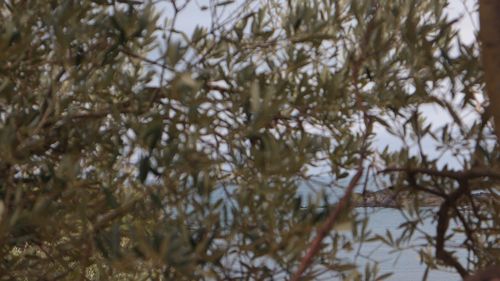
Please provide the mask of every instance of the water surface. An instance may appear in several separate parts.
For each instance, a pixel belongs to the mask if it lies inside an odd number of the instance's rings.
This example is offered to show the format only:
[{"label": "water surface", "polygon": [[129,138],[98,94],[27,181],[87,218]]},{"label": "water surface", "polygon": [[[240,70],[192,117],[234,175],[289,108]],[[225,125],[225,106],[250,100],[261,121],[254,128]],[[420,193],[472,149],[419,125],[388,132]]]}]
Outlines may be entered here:
[{"label": "water surface", "polygon": [[[422,280],[426,267],[421,261],[416,248],[402,251],[395,251],[391,246],[378,242],[366,243],[361,245],[361,253],[364,255],[369,255],[371,259],[379,262],[380,269],[381,273],[393,272],[394,274],[387,280],[396,281],[413,281]],[[384,235],[388,229],[395,237],[400,234],[402,230],[399,226],[406,221],[400,210],[388,208],[358,208],[357,211],[360,216],[368,215],[370,219],[368,224],[371,231],[378,234]],[[428,276],[427,280],[434,281],[461,280],[460,276],[451,269],[434,270],[430,270]],[[435,234],[436,222],[428,218],[420,228],[424,231],[431,234]],[[425,246],[428,242],[416,235],[409,244],[416,245]],[[456,235],[447,243],[452,244],[459,244],[464,236]],[[457,255],[463,263],[466,259],[466,251],[457,251]],[[355,260],[362,266],[368,262],[366,258],[359,257]],[[434,250],[429,248],[430,253],[434,256]],[[430,209],[427,211],[434,211]]]}]

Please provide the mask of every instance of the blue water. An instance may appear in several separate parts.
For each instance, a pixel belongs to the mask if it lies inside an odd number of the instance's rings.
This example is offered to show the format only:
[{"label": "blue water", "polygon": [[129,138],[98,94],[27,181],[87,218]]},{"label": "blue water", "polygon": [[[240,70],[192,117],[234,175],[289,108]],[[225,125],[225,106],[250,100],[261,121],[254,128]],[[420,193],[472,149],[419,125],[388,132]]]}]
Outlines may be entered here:
[{"label": "blue water", "polygon": [[[376,262],[379,268],[379,276],[382,274],[392,272],[393,276],[383,280],[396,281],[421,281],[426,270],[426,266],[421,260],[418,251],[424,247],[431,257],[434,258],[435,253],[433,248],[426,246],[428,243],[421,234],[415,234],[410,241],[404,245],[405,250],[397,251],[392,247],[379,241],[354,245],[355,253],[346,252],[341,254],[358,264],[360,272],[364,272],[364,266]],[[403,214],[400,210],[389,208],[356,208],[358,219],[368,217],[368,228],[373,234],[386,235],[388,231],[392,234],[393,238],[399,237],[403,230],[398,226],[407,221]],[[303,183],[299,188],[299,193],[305,195],[329,194],[329,202],[334,203],[342,196],[329,187],[329,180],[321,178],[312,184]],[[452,268],[441,268],[439,269],[430,269],[427,276],[427,281],[459,281],[463,279]],[[437,210],[429,208],[424,210],[430,215],[419,227],[420,230],[431,235],[435,235],[436,223],[432,218],[432,213]],[[464,265],[468,254],[463,250],[459,249],[453,249],[460,262]],[[459,245],[463,239],[463,235],[459,234],[455,234],[446,244]],[[374,186],[369,184],[367,190],[373,190]],[[335,280],[334,278],[327,276],[324,280]],[[449,230],[455,226],[451,221]],[[362,188],[358,187],[356,192],[361,192]],[[360,251],[356,250],[360,247]]]},{"label": "blue water", "polygon": [[[401,281],[413,281],[422,280],[426,267],[421,261],[417,250],[423,248],[427,245],[427,241],[417,234],[407,243],[405,243],[407,247],[416,246],[416,248],[412,248],[401,251],[395,251],[391,246],[378,242],[366,243],[362,244],[360,253],[364,256],[369,256],[369,258],[359,257],[355,259],[361,267],[369,261],[375,261],[379,262],[380,274],[393,272],[393,274],[388,280]],[[394,238],[398,237],[403,230],[398,227],[406,220],[399,210],[387,208],[359,208],[358,213],[360,217],[367,215],[370,217],[368,228],[374,233],[383,235],[390,231]],[[441,269],[439,270],[430,270],[428,274],[427,280],[431,281],[452,280],[461,280],[460,276],[451,269]],[[436,226],[432,219],[426,219],[420,229],[434,236]],[[462,237],[456,234],[447,244],[459,244]],[[457,250],[456,254],[462,262],[466,260],[466,251]],[[429,254],[434,258],[434,250],[428,246]],[[427,212],[434,212],[431,208]]]},{"label": "blue water", "polygon": [[[434,258],[435,254],[434,249],[428,245],[422,234],[414,234],[410,240],[400,246],[405,250],[397,250],[390,246],[379,241],[372,242],[356,243],[352,245],[353,251],[348,251],[338,252],[337,257],[343,260],[347,260],[358,265],[359,271],[363,274],[365,265],[372,265],[376,263],[379,269],[378,276],[387,273],[393,273],[393,275],[383,280],[394,281],[418,281],[422,280],[426,270],[426,266],[421,260],[418,250],[422,249],[426,249],[430,257]],[[371,232],[372,236],[378,234],[384,237],[389,231],[395,240],[404,230],[399,226],[407,220],[403,215],[402,211],[390,208],[356,208],[357,220],[361,220],[365,217],[369,217],[367,229]],[[462,280],[458,274],[451,268],[441,268],[437,269],[430,269],[426,280],[431,281],[458,281]],[[432,218],[433,213],[436,209],[428,208],[423,210],[431,215],[419,225],[419,230],[431,235],[435,235],[436,223]],[[316,195],[321,194],[320,190],[326,190],[316,183],[307,187],[303,185],[300,189],[300,193],[304,195]],[[463,265],[466,260],[466,251],[454,247],[455,254]],[[446,245],[458,245],[462,242],[463,238],[460,234],[455,234]],[[326,273],[316,280],[340,280],[335,273],[331,274]],[[352,229],[347,228],[334,230],[350,237]],[[236,267],[235,261],[228,257],[227,261],[227,265]],[[330,197],[332,204],[339,196],[329,192],[326,192],[332,194]],[[272,263],[264,258],[261,262],[272,268]],[[276,280],[284,280],[285,276],[276,276]],[[450,229],[455,226],[451,223]]]}]

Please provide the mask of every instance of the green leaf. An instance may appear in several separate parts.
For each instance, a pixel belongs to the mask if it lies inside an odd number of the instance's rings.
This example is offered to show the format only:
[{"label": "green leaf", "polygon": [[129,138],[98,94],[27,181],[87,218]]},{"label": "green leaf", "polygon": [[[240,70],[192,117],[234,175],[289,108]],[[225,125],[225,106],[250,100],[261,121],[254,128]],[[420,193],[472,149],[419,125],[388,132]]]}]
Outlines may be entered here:
[{"label": "green leaf", "polygon": [[149,156],[143,155],[139,163],[139,171],[138,178],[141,183],[144,183],[151,169],[150,164]]}]

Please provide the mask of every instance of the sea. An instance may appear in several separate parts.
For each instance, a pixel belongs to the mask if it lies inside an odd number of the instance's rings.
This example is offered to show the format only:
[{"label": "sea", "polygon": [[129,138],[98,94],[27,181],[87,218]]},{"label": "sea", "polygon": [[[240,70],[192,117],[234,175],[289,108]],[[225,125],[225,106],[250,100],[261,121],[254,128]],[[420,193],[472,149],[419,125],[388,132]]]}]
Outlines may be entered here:
[{"label": "sea", "polygon": [[[386,273],[393,273],[387,280],[392,281],[418,281],[422,280],[435,281],[461,281],[460,275],[450,268],[430,269],[425,280],[426,265],[421,260],[418,250],[422,248],[428,250],[431,255],[434,256],[434,250],[428,246],[428,241],[417,234],[408,243],[408,248],[397,252],[392,246],[376,241],[353,246],[360,246],[360,250],[358,256],[363,256],[360,258],[353,257],[357,263],[361,270],[367,263],[377,261],[379,268],[379,275]],[[389,208],[357,208],[356,211],[359,217],[369,216],[368,227],[374,234],[385,235],[389,230],[393,237],[397,237],[404,230],[399,226],[406,221],[405,215],[401,210]],[[435,236],[436,222],[432,218],[425,219],[420,228],[423,231]],[[463,239],[463,235],[455,234],[447,243],[452,246],[459,245]],[[467,259],[466,252],[458,247],[455,250],[455,254],[463,264]],[[426,210],[429,212],[438,211],[435,208]]]},{"label": "sea", "polygon": [[[341,259],[345,257],[357,263],[359,272],[364,272],[364,267],[368,264],[373,265],[376,261],[379,271],[378,276],[388,273],[393,274],[385,280],[392,281],[462,281],[460,275],[451,268],[436,268],[427,270],[427,266],[422,262],[418,251],[424,248],[431,257],[435,257],[435,252],[423,235],[415,234],[406,244],[403,250],[397,250],[393,247],[378,241],[364,243],[351,246],[354,250],[360,248],[354,252],[339,253]],[[393,208],[355,208],[355,212],[359,221],[368,216],[368,228],[373,235],[386,236],[389,231],[396,240],[404,230],[400,226],[407,221],[408,215],[407,211]],[[330,204],[335,202],[342,196],[328,188],[328,179],[320,179],[310,183],[304,183],[299,188],[299,193],[305,196],[309,195],[328,194]],[[453,253],[463,265],[467,264],[467,252],[459,246],[464,239],[464,235],[460,233],[451,233],[451,229],[459,227],[451,220],[447,235],[451,236],[445,245],[450,246]],[[435,237],[437,223],[434,215],[438,208],[432,207],[421,209],[429,215],[419,225],[420,231]],[[368,184],[368,190],[376,190],[373,184]],[[327,277],[320,280],[337,280],[333,277],[325,276]],[[362,192],[361,185],[354,192]],[[340,231],[350,232],[352,229],[345,229]]]},{"label": "sea", "polygon": [[[429,269],[422,261],[418,251],[422,249],[426,250],[432,258],[436,254],[422,234],[414,234],[411,239],[405,243],[403,250],[397,250],[393,247],[378,241],[358,243],[353,244],[351,248],[356,250],[338,252],[337,257],[344,260],[349,260],[358,266],[358,271],[363,273],[366,266],[377,264],[378,270],[378,276],[391,273],[389,277],[382,280],[393,281],[462,281],[460,275],[451,268],[437,268]],[[371,232],[371,236],[377,235],[386,236],[389,231],[395,240],[403,231],[401,225],[407,221],[407,211],[391,208],[355,208],[356,220],[361,221],[367,216],[368,220],[367,229]],[[451,246],[455,256],[464,266],[467,259],[467,252],[459,247],[464,239],[462,234],[449,231],[447,235],[453,234],[447,242],[447,246]],[[419,231],[435,236],[437,223],[432,214],[437,212],[437,208],[428,207],[424,210],[429,216],[419,223]],[[315,190],[302,186],[299,192],[304,195],[321,194],[321,190]],[[325,273],[315,280],[339,280],[338,275]],[[341,232],[347,236],[352,235],[352,226],[334,230]],[[458,226],[451,221],[449,230]],[[285,280],[283,276],[276,276],[276,280]],[[331,198],[341,198],[337,195],[332,194]]]}]

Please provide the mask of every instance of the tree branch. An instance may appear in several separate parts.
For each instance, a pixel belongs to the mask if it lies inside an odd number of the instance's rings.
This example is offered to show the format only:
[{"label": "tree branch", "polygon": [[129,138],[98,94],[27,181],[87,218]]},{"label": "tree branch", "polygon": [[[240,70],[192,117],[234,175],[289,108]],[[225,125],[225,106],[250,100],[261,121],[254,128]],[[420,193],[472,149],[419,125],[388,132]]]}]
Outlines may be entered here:
[{"label": "tree branch", "polygon": [[437,214],[438,216],[436,239],[436,258],[442,261],[447,265],[454,267],[458,272],[462,278],[468,276],[468,271],[454,258],[452,254],[445,250],[445,238],[447,229],[448,229],[450,217],[450,209],[455,205],[457,200],[461,198],[468,189],[468,184],[465,182],[460,182],[460,187],[448,196],[442,204]]},{"label": "tree branch", "polygon": [[302,275],[310,265],[314,257],[320,250],[322,241],[327,234],[328,234],[335,223],[341,212],[345,210],[350,199],[353,190],[357,185],[363,173],[363,168],[361,163],[355,175],[351,180],[348,186],[344,195],[336,206],[334,210],[328,217],[324,224],[318,229],[316,238],[313,241],[308,250],[306,254],[303,258],[300,265],[298,270],[292,278],[291,281],[299,281]]},{"label": "tree branch", "polygon": [[100,230],[108,225],[114,220],[119,218],[129,213],[131,209],[135,206],[137,200],[134,200],[127,202],[120,206],[102,215],[100,215],[92,225],[94,231],[96,231]]}]

